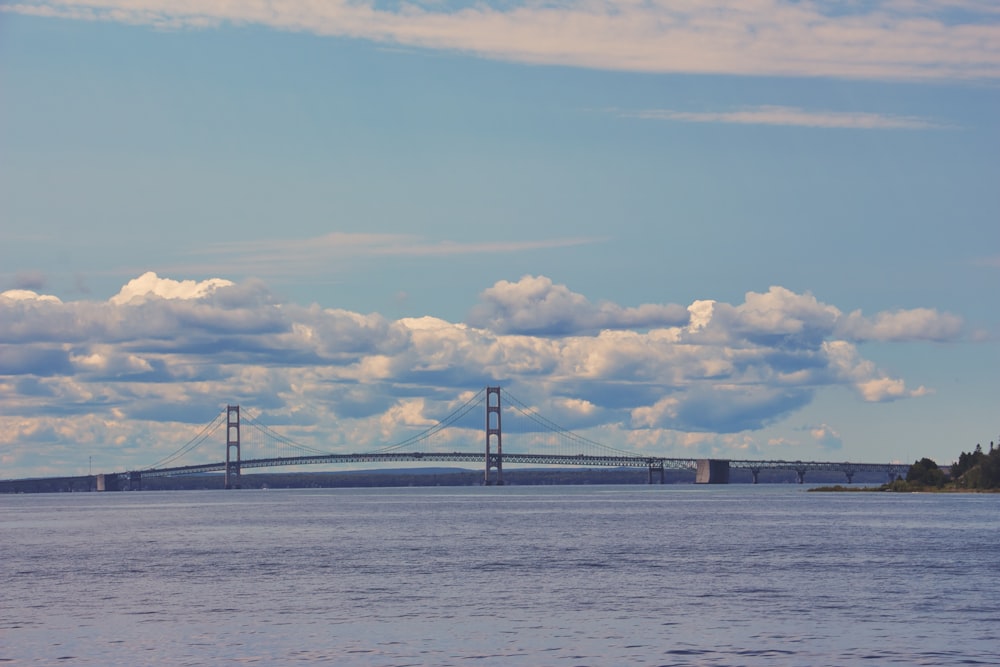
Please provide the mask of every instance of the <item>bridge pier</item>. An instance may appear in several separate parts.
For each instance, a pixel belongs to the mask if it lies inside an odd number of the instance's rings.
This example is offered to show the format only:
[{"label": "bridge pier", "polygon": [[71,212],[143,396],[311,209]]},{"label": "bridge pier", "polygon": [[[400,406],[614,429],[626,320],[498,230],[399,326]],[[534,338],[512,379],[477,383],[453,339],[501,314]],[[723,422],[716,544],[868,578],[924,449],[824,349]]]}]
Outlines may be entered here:
[{"label": "bridge pier", "polygon": [[96,489],[99,492],[114,491],[121,491],[119,476],[115,473],[111,473],[109,474],[98,474],[96,477]]},{"label": "bridge pier", "polygon": [[806,468],[797,468],[796,471],[797,477],[797,481],[799,484],[803,484],[806,471]]},{"label": "bridge pier", "polygon": [[845,470],[843,471],[847,479],[848,484],[852,484],[853,482],[854,471],[852,470]]},{"label": "bridge pier", "polygon": [[698,459],[696,465],[696,484],[729,484],[730,466],[729,460],[709,459]]},{"label": "bridge pier", "polygon": [[761,469],[759,468],[749,468],[752,476],[752,484],[758,484],[759,473]]},{"label": "bridge pier", "polygon": [[665,484],[665,470],[663,460],[659,461],[650,461],[648,465],[648,484],[654,484],[654,471],[658,471],[659,475],[659,484]]}]

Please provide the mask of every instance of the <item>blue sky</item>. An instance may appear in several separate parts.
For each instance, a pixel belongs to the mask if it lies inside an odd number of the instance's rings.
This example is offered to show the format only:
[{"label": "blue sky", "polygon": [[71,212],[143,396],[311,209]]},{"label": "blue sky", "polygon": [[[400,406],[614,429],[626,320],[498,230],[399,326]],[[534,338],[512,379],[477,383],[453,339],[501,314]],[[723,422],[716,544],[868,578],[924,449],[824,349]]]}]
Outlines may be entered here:
[{"label": "blue sky", "polygon": [[0,3],[0,477],[83,472],[89,463],[118,470],[149,465],[180,446],[227,403],[247,405],[300,442],[339,452],[393,442],[448,414],[455,400],[496,382],[562,425],[610,446],[667,456],[902,461],[928,456],[943,462],[998,437],[1000,218],[1000,10],[987,1],[761,2],[343,3],[116,0]]}]

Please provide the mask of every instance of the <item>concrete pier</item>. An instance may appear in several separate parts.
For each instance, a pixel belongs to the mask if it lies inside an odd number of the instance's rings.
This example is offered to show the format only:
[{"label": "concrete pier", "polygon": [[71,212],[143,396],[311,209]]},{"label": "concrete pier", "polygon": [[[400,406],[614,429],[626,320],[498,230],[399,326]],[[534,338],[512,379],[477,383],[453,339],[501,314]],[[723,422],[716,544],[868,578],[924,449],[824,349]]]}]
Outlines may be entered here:
[{"label": "concrete pier", "polygon": [[121,490],[118,474],[98,474],[96,477],[96,489],[98,492],[113,491],[117,491]]},{"label": "concrete pier", "polygon": [[698,459],[696,463],[696,484],[729,484],[730,464],[728,460],[710,459]]}]

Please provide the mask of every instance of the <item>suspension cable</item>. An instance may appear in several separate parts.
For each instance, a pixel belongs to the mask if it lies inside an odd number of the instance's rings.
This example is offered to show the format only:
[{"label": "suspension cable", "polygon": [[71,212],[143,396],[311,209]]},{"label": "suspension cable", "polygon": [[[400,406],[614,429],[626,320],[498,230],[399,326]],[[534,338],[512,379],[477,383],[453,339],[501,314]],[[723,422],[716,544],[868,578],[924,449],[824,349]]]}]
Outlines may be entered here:
[{"label": "suspension cable", "polygon": [[477,393],[449,415],[423,431],[400,442],[373,451],[372,453],[385,453],[396,450],[409,445],[412,445],[425,440],[456,422],[470,412],[473,408],[477,407],[486,391],[484,387]]},{"label": "suspension cable", "polygon": [[[452,425],[464,417],[481,402],[485,389],[482,389],[446,417],[421,432],[396,443],[374,450],[368,453],[386,453],[424,441],[444,429]],[[250,413],[249,409],[244,410],[245,420],[252,426],[270,438],[310,455],[327,455],[333,453],[305,445],[280,434],[272,429]]]},{"label": "suspension cable", "polygon": [[198,447],[222,425],[223,417],[227,411],[221,411],[214,419],[203,427],[200,432],[176,451],[145,469],[148,470],[165,467],[169,464],[177,460]]},{"label": "suspension cable", "polygon": [[[309,454],[324,455],[331,454],[331,452],[318,449],[300,443],[278,433],[248,413],[246,419],[250,425],[257,429],[265,435],[279,442],[295,449]],[[249,409],[244,412],[249,413]]]},{"label": "suspension cable", "polygon": [[633,452],[609,446],[582,436],[563,427],[553,422],[526,405],[511,394],[507,390],[503,390],[503,394],[508,403],[512,403],[514,409],[537,424],[566,438],[617,454],[632,456],[640,456]]}]

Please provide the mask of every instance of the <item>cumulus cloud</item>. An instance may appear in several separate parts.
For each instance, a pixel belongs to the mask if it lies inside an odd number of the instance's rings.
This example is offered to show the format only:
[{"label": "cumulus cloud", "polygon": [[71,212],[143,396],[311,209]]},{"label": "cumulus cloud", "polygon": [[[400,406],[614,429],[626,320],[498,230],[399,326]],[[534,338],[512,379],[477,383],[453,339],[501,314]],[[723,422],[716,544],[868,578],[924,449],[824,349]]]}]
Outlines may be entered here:
[{"label": "cumulus cloud", "polygon": [[783,76],[812,76],[866,79],[997,79],[1000,75],[1000,23],[995,5],[989,2],[938,3],[879,0],[862,3],[720,0],[709,2],[633,2],[626,0],[484,3],[456,7],[436,2],[414,2],[397,5],[339,1],[321,3],[285,0],[179,2],[175,0],[34,0],[3,5],[4,11],[81,20],[103,20],[171,28],[209,28],[223,24],[264,26],[274,29],[473,54],[482,57],[519,62],[630,71]]},{"label": "cumulus cloud", "polygon": [[5,299],[9,301],[45,301],[55,303],[61,303],[60,299],[52,295],[45,295],[39,294],[34,291],[26,289],[14,289],[0,292],[0,299]]},{"label": "cumulus cloud", "polygon": [[[148,465],[227,403],[238,402],[264,412],[266,423],[283,424],[288,435],[327,451],[359,451],[384,445],[449,414],[471,392],[487,384],[500,384],[563,427],[612,438],[611,446],[695,449],[717,455],[720,446],[742,452],[752,446],[743,435],[789,417],[827,388],[848,387],[863,401],[876,403],[922,396],[931,391],[888,373],[860,352],[862,341],[943,341],[963,335],[959,318],[928,309],[847,315],[813,296],[774,286],[764,292],[748,292],[740,304],[698,299],[689,305],[649,304],[636,307],[594,302],[544,276],[525,276],[515,282],[501,281],[484,290],[468,322],[452,322],[430,316],[390,320],[379,315],[278,302],[259,281],[175,280],[148,273],[130,282],[108,301],[66,301],[20,289],[0,294],[0,441],[18,447],[37,437],[54,446],[77,441],[75,423],[88,423],[93,442],[128,441],[135,451],[110,446],[137,466]],[[453,432],[445,447],[460,449],[480,440],[482,414],[474,414],[466,431]],[[812,433],[817,446],[834,449],[839,435],[818,426]],[[155,440],[168,431],[175,439]]]},{"label": "cumulus cloud", "polygon": [[154,272],[148,272],[126,284],[117,295],[111,298],[110,303],[114,305],[118,305],[142,302],[152,298],[175,299],[198,299],[210,294],[220,287],[230,287],[234,283],[223,279],[212,279],[199,282],[191,280],[179,281],[161,278]]},{"label": "cumulus cloud", "polygon": [[549,278],[542,276],[525,276],[516,282],[500,281],[480,294],[481,303],[468,316],[469,324],[489,329],[498,333],[515,333],[545,335],[559,335],[608,329],[659,327],[686,324],[689,317],[687,309],[681,306],[647,304],[633,308],[626,308],[610,303],[592,304],[585,296],[572,292],[567,286],[554,284]]},{"label": "cumulus cloud", "polygon": [[737,335],[753,342],[776,344],[783,342],[793,348],[812,347],[830,333],[841,314],[835,307],[821,303],[811,294],[798,294],[779,286],[773,286],[765,293],[748,292],[743,304],[734,305],[712,302],[695,302],[699,315],[691,331],[701,336],[716,332],[725,337]]}]

